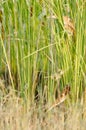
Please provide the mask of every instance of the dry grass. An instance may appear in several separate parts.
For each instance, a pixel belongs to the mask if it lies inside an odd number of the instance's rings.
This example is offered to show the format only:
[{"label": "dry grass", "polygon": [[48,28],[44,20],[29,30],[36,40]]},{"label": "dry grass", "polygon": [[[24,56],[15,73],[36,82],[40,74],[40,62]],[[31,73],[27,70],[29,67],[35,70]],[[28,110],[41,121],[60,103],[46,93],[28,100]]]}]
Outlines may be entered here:
[{"label": "dry grass", "polygon": [[84,112],[86,108],[84,106],[79,103],[76,105],[70,105],[67,109],[67,105],[66,108],[64,103],[62,104],[58,107],[53,108],[52,110],[46,113],[46,111],[44,111],[44,107],[42,106],[32,105],[31,108],[26,107],[26,104],[21,100],[17,97],[13,95],[10,93],[6,98],[2,98],[0,106],[0,130],[85,130],[86,128],[86,120],[84,116],[83,118],[83,112]]},{"label": "dry grass", "polygon": [[[85,101],[79,102],[78,103],[74,105],[69,102],[69,106],[67,107],[64,102],[63,102],[57,106],[53,107],[54,108],[49,111],[48,111],[45,109],[51,107],[51,105],[47,103],[45,106],[42,104],[36,104],[36,103],[31,105],[31,106],[25,102],[22,98],[20,98],[13,93],[15,93],[14,90],[10,89],[8,94],[5,93],[4,95],[2,94],[0,100],[0,130],[85,130],[86,126],[86,115],[85,117],[86,112]],[[1,82],[0,86],[2,86],[4,86],[4,81],[1,80]],[[2,87],[1,88],[1,93],[4,93]],[[83,99],[85,100],[84,97]],[[67,99],[68,101],[68,98]]]}]

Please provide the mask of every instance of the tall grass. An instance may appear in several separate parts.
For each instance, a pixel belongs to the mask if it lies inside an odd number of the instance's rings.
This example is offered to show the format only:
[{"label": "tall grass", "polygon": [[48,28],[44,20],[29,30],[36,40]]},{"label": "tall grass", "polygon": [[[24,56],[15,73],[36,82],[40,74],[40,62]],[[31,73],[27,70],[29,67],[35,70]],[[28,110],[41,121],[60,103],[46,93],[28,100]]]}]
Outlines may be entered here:
[{"label": "tall grass", "polygon": [[[85,60],[86,52],[86,43],[85,45],[86,37],[86,21],[85,23],[86,18],[85,14],[86,10],[86,2],[81,0],[77,1],[63,0],[62,1],[58,0],[51,0],[53,1],[45,0],[34,0],[30,1],[26,0],[21,1],[13,0],[2,1],[0,2],[0,6],[2,11],[0,18],[1,27],[3,27],[3,31],[1,28],[0,37],[0,74],[1,78],[5,80],[5,87],[8,92],[10,88],[15,91],[18,96],[23,98],[25,102],[30,105],[34,103],[34,99],[38,97],[40,105],[44,100],[47,102],[53,102],[55,99],[56,91],[61,91],[67,83],[71,86],[71,91],[70,96],[71,102],[77,101],[81,98],[86,85],[85,79],[86,67],[86,58]],[[63,17],[66,16],[72,20],[74,24],[75,29],[73,35],[70,36],[68,31],[65,29],[64,24]],[[56,80],[53,78],[56,73]],[[55,19],[52,17],[55,16]]]},{"label": "tall grass", "polygon": [[[82,98],[86,90],[86,80],[85,82],[86,74],[86,38],[86,2],[83,0],[76,1],[64,0],[29,0],[1,0],[0,3],[0,115],[0,129],[27,129],[64,129],[85,129],[85,116],[86,112],[85,109],[86,96],[84,96],[84,104],[82,101]],[[64,88],[67,84],[70,85],[71,91],[70,90],[69,100],[64,104],[63,104],[62,108],[58,107],[46,114],[46,107],[53,103],[56,99],[61,93]],[[71,19],[72,27],[67,22],[69,21],[64,21],[65,18]],[[82,102],[84,106],[82,108]],[[70,125],[74,125],[74,128]],[[73,124],[73,119],[75,122]]]}]

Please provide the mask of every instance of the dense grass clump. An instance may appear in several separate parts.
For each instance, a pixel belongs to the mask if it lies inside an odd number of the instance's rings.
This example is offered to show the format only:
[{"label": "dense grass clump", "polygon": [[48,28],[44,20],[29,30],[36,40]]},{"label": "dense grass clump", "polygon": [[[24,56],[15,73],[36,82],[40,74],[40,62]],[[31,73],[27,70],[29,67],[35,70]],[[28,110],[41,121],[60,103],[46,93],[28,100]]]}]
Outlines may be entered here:
[{"label": "dense grass clump", "polygon": [[[73,111],[77,119],[79,117],[75,114],[78,110],[83,111],[82,106],[86,101],[85,93],[86,89],[86,80],[85,82],[86,74],[86,42],[85,44],[86,38],[86,2],[83,0],[76,1],[64,0],[29,0],[1,0],[0,5],[0,101],[3,107],[8,111],[7,107],[11,104],[9,96],[14,101],[15,100],[18,108],[23,107],[22,110],[24,114],[30,109],[32,117],[31,120],[32,125],[31,128],[32,130],[33,123],[32,119],[36,118],[36,119],[40,118],[40,113],[43,114],[46,112],[46,107],[48,104],[48,107],[61,97],[64,96],[62,92],[66,85],[70,86],[70,93],[68,99],[64,104],[65,110],[62,107],[62,110],[67,112],[71,105],[80,103],[81,105],[79,110],[78,107]],[[68,114],[65,119],[61,118],[66,122],[70,118]],[[80,118],[83,121],[83,112],[81,112]],[[48,119],[45,117],[46,122],[50,121],[50,117]],[[61,117],[65,117],[65,112],[63,112]],[[12,116],[7,119],[11,121]],[[68,128],[69,130],[69,122],[67,123]],[[35,112],[31,110],[34,107]],[[25,121],[26,123],[28,119],[26,117]],[[52,116],[52,112],[48,115]],[[19,113],[20,118],[21,116],[20,111]],[[53,122],[52,124],[51,128],[53,128]],[[79,122],[77,122],[75,128]],[[61,124],[62,126],[66,126],[63,124]],[[54,129],[57,129],[56,125]],[[33,128],[36,129],[41,129],[39,128]],[[34,127],[36,127],[36,123]],[[16,129],[20,129],[20,127]],[[44,114],[43,117],[44,120]]]}]

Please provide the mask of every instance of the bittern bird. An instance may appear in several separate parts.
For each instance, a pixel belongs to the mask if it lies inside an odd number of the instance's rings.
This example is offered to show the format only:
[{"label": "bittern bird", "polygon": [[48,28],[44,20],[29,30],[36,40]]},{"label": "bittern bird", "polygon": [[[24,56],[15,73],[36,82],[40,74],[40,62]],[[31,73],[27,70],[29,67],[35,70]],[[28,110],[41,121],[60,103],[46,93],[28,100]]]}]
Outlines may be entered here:
[{"label": "bittern bird", "polygon": [[75,35],[75,27],[73,21],[67,16],[63,16],[63,21],[65,30],[69,33],[67,34],[74,35]]},{"label": "bittern bird", "polygon": [[[73,20],[70,20],[72,19],[68,16],[64,16],[62,17],[63,21],[63,29],[67,32],[68,36],[72,36],[73,38],[74,40],[75,38],[75,33],[76,35],[75,30],[75,26]],[[58,16],[53,15],[47,18],[55,19],[59,19]]]}]

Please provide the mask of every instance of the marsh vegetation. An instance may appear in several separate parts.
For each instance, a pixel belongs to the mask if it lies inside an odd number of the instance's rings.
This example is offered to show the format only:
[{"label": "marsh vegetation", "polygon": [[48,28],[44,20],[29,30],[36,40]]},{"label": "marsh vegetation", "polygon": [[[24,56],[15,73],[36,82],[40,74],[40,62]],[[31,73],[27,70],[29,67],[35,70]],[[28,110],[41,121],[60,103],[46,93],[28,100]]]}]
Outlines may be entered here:
[{"label": "marsh vegetation", "polygon": [[[69,0],[29,0],[1,0],[0,3],[0,129],[3,130],[7,129],[12,130],[40,130],[38,129],[47,130],[47,129],[54,130],[85,130],[86,126],[86,0],[78,0],[73,1]],[[70,88],[70,91],[66,91],[65,87],[66,88]],[[51,106],[56,103],[54,107]],[[52,108],[49,112],[49,108]]]}]

